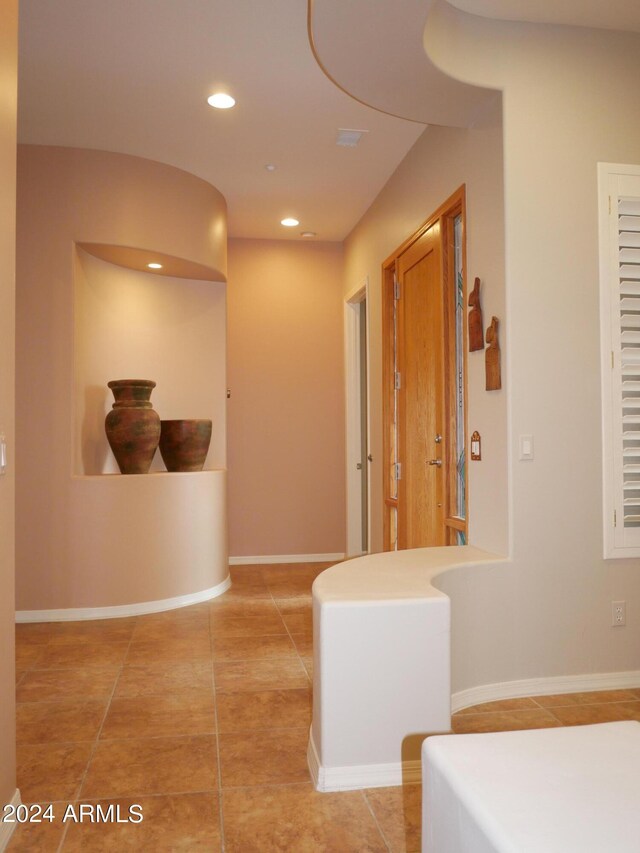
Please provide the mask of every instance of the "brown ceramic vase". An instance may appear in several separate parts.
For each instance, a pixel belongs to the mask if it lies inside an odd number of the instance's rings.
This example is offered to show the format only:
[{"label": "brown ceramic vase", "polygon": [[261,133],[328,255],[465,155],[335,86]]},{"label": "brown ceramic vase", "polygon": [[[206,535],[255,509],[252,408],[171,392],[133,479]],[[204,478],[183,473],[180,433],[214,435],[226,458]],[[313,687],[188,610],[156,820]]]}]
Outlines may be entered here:
[{"label": "brown ceramic vase", "polygon": [[150,380],[137,380],[117,380],[109,382],[108,386],[113,392],[115,399],[112,410],[106,417],[105,428],[108,440],[122,474],[144,474],[148,472],[160,438],[160,419],[158,414],[153,410],[150,395],[156,383]]},{"label": "brown ceramic vase", "polygon": [[204,419],[186,419],[182,420],[161,420],[160,451],[168,471],[175,472],[189,472],[202,471],[210,444],[212,429],[212,421]]}]

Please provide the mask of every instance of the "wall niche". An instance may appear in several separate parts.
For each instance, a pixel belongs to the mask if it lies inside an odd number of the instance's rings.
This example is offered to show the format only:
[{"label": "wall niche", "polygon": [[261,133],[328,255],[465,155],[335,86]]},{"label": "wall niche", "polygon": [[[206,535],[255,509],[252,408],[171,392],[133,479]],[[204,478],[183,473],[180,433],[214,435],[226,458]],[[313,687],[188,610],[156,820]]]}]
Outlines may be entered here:
[{"label": "wall niche", "polygon": [[[112,379],[131,378],[153,379],[157,384],[150,398],[161,419],[208,418],[213,422],[212,440],[204,469],[225,468],[226,462],[225,408],[226,404],[226,284],[218,282],[184,279],[127,269],[95,257],[77,247],[74,277],[74,412],[75,418],[74,475],[119,474],[119,470],[105,436],[104,421],[114,401],[106,383]],[[166,470],[160,454],[156,451],[150,472]]]}]

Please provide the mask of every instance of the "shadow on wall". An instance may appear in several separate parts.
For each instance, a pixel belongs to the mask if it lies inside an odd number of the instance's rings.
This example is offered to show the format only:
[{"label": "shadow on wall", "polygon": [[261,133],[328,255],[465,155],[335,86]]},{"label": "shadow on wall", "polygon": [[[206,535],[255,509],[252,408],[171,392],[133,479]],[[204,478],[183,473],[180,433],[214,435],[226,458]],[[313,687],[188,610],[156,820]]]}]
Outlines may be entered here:
[{"label": "shadow on wall", "polygon": [[108,452],[108,446],[105,441],[97,441],[96,436],[104,435],[104,415],[107,397],[110,393],[105,386],[90,385],[85,388],[84,397],[84,414],[81,431],[81,438],[83,473],[87,475],[96,475],[104,473]]}]

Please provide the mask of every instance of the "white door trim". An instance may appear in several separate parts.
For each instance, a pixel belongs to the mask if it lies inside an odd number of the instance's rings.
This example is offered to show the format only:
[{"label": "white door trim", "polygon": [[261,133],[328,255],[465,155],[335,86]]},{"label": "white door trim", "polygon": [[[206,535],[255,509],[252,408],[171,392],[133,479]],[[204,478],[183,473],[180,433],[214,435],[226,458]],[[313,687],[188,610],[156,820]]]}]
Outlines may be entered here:
[{"label": "white door trim", "polygon": [[[363,552],[361,545],[362,517],[362,504],[361,475],[355,466],[360,460],[364,466],[369,464],[361,447],[361,392],[360,383],[361,371],[359,305],[366,300],[366,327],[370,328],[369,318],[370,314],[369,281],[367,276],[346,298],[344,308],[345,353],[346,419],[346,455],[347,557],[360,556]],[[370,448],[370,354],[369,347],[370,335],[367,335],[366,349],[367,371],[367,443]],[[370,551],[371,531],[371,478],[369,469],[367,478],[368,538],[366,553]]]}]

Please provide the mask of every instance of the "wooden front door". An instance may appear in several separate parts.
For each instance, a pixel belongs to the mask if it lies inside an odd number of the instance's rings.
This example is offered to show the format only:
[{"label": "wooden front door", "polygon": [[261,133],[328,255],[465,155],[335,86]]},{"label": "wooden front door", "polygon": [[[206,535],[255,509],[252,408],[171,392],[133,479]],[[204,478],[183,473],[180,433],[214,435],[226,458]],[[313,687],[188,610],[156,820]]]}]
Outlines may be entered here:
[{"label": "wooden front door", "polygon": [[440,225],[439,220],[397,258],[396,271],[398,285],[396,296],[397,342],[396,346],[398,451],[400,467],[397,489],[397,547],[401,549],[442,545],[446,544],[444,497],[444,483],[446,454],[444,420],[444,329],[443,276]]}]

